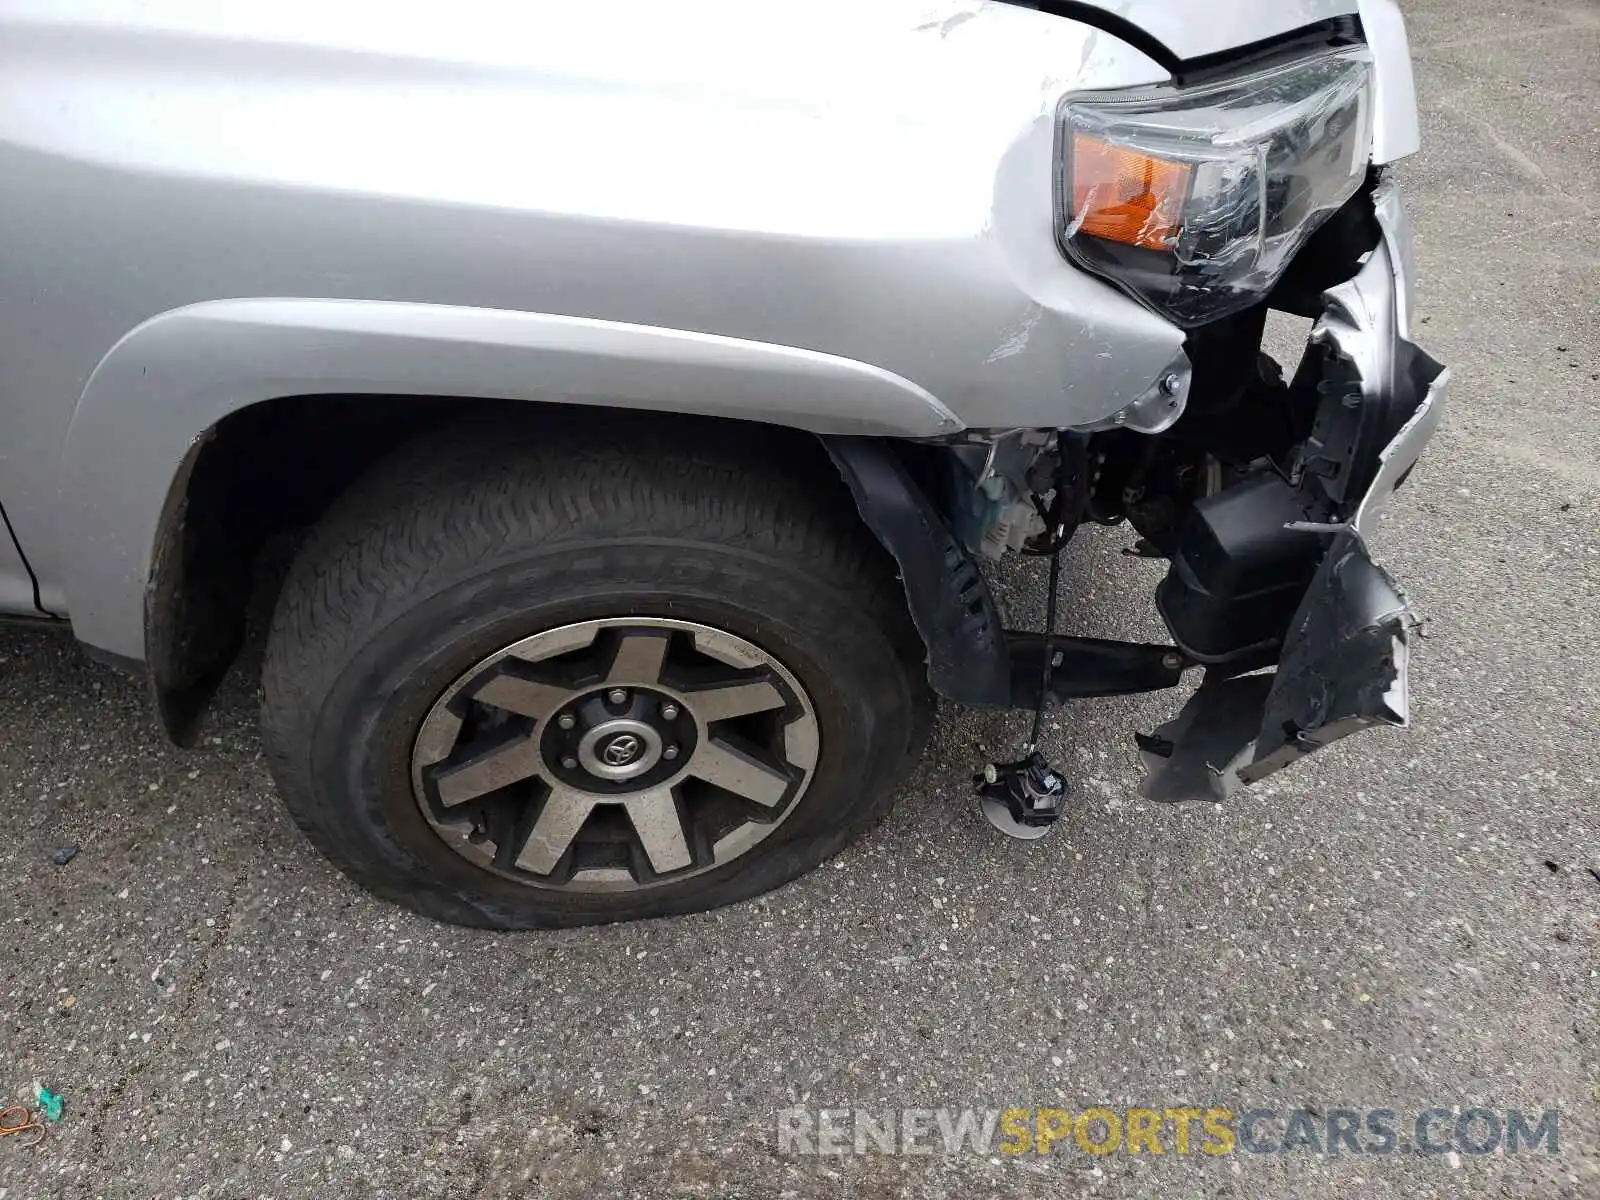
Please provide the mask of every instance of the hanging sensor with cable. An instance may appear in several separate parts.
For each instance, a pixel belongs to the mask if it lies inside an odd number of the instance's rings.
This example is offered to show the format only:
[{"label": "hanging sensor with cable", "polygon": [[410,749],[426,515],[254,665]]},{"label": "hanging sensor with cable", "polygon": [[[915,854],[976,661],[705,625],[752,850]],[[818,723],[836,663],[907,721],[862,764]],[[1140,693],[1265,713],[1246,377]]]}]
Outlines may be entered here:
[{"label": "hanging sensor with cable", "polygon": [[1082,440],[1066,431],[1056,431],[1057,464],[1053,502],[1047,507],[1039,496],[1032,498],[1042,517],[1048,512],[1046,533],[1038,546],[1029,546],[1027,553],[1050,556],[1040,691],[1034,709],[1030,736],[1020,759],[1007,763],[989,763],[974,782],[985,817],[1000,831],[1017,839],[1032,840],[1045,835],[1063,817],[1067,799],[1066,783],[1060,772],[1051,766],[1039,750],[1044,714],[1050,693],[1056,656],[1053,641],[1057,616],[1061,556],[1079,524],[1085,497],[1086,455]]},{"label": "hanging sensor with cable", "polygon": [[1004,764],[989,764],[978,778],[977,787],[983,812],[992,825],[1008,836],[1022,840],[1033,840],[1044,836],[1063,817],[1066,801],[1066,784],[1062,777],[1038,751],[1034,750],[1021,760]]}]

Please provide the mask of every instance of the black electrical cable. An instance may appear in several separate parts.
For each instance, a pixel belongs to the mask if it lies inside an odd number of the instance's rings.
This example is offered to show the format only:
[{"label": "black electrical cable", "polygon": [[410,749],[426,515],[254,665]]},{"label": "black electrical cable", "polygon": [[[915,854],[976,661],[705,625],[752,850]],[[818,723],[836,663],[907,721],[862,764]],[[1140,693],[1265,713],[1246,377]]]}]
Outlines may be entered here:
[{"label": "black electrical cable", "polygon": [[1044,645],[1044,660],[1040,695],[1034,711],[1029,749],[1037,748],[1041,735],[1043,718],[1051,686],[1053,667],[1053,637],[1055,629],[1061,553],[1065,546],[1063,541],[1051,556],[1047,597]]},{"label": "black electrical cable", "polygon": [[1057,467],[1053,501],[1048,508],[1036,493],[1031,496],[1032,505],[1047,529],[1044,535],[1025,544],[1021,552],[1026,556],[1043,557],[1056,554],[1070,541],[1082,517],[1087,501],[1086,481],[1088,470],[1087,448],[1081,438],[1068,436],[1062,431],[1057,431]]},{"label": "black electrical cable", "polygon": [[1054,652],[1053,640],[1057,616],[1061,555],[1076,529],[1078,513],[1073,511],[1070,522],[1068,516],[1069,494],[1081,502],[1081,495],[1069,467],[1067,433],[1057,430],[1057,457],[1056,496],[1051,507],[1052,525],[1048,532],[1050,562],[1044,635],[1044,657],[1040,694],[1035,708],[1028,747],[1030,751],[1036,749],[1041,736],[1043,717],[1048,701],[1052,679]]}]

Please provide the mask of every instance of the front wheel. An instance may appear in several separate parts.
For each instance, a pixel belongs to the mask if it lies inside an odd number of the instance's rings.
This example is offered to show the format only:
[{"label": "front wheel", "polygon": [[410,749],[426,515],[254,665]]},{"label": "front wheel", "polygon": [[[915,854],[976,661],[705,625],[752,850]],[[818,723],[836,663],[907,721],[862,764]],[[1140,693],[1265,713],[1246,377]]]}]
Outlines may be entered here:
[{"label": "front wheel", "polygon": [[503,427],[473,426],[406,450],[343,497],[305,545],[286,581],[273,622],[264,672],[263,732],[275,777],[295,819],[329,858],[376,893],[447,921],[502,928],[551,927],[685,913],[737,901],[777,887],[819,863],[882,818],[907,759],[919,750],[931,707],[917,643],[894,572],[813,443],[776,433],[727,438],[714,429],[689,441],[650,424],[650,455],[619,451],[614,430],[576,429],[557,438]]}]

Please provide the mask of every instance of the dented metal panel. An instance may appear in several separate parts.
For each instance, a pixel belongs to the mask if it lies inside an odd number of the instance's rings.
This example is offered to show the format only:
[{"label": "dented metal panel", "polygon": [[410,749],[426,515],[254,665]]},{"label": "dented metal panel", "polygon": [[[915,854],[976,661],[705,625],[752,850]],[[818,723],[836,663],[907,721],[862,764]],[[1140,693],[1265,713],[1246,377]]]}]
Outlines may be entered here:
[{"label": "dented metal panel", "polygon": [[[0,338],[7,394],[16,398],[0,448],[9,509],[51,606],[70,613],[79,638],[129,658],[144,658],[143,600],[159,516],[186,446],[226,412],[272,396],[394,392],[436,343],[473,358],[470,326],[622,330],[607,374],[650,375],[652,347],[758,347],[748,361],[832,363],[853,378],[900,379],[938,403],[873,431],[927,437],[926,409],[978,428],[1079,426],[1106,419],[1149,392],[1182,351],[1183,332],[1063,259],[1052,235],[1056,106],[1068,91],[1163,83],[1169,72],[1136,49],[1083,21],[966,0],[816,0],[800,6],[717,0],[511,5],[495,0],[462,0],[443,21],[431,6],[352,3],[219,4],[190,0],[15,0],[0,7],[0,75],[13,102],[0,109],[0,293],[10,302]],[[693,377],[671,371],[677,406],[846,434],[864,431],[832,368],[789,387],[751,388],[749,371],[710,368]],[[289,347],[277,303],[406,308],[414,337],[355,337],[314,327]],[[537,346],[500,343],[481,352],[526,388],[545,378]],[[216,341],[216,325],[177,316],[235,300],[267,320]],[[169,386],[131,396],[99,389],[128,370]],[[565,404],[563,389],[540,386],[537,394],[482,392]],[[451,394],[487,385],[469,371]],[[809,421],[820,404],[838,419]]]}]

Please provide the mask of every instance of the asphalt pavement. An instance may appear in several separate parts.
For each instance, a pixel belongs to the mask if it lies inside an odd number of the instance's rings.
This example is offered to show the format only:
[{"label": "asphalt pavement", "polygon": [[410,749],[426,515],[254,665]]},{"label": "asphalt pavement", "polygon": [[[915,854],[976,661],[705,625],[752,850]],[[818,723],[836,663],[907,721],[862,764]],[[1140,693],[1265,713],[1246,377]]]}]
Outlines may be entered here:
[{"label": "asphalt pavement", "polygon": [[[816,873],[764,899],[694,918],[547,934],[503,936],[437,925],[365,896],[312,851],[277,803],[254,729],[254,684],[246,668],[231,678],[200,750],[175,751],[157,733],[139,687],[47,633],[0,629],[0,1097],[30,1095],[36,1081],[65,1095],[65,1117],[34,1150],[0,1136],[0,1200],[52,1197],[1038,1196],[1267,1197],[1600,1196],[1600,408],[1600,107],[1600,4],[1420,0],[1408,4],[1426,125],[1424,150],[1400,171],[1419,234],[1420,342],[1456,372],[1446,425],[1390,513],[1376,549],[1428,618],[1413,658],[1413,729],[1355,737],[1229,804],[1162,808],[1141,802],[1130,728],[1151,729],[1171,712],[1169,696],[1077,704],[1053,715],[1048,748],[1074,777],[1078,803],[1062,829],[1035,845],[1001,840],[974,812],[967,784],[975,765],[1014,746],[1025,721],[944,710],[929,752],[884,827]],[[1333,1109],[1560,1111],[1559,1153],[1173,1153],[985,1153],[796,1155],[776,1135],[782,1110],[1095,1107]],[[1160,571],[1119,555],[1132,535],[1114,528],[1073,546],[1065,607],[1070,632],[1158,637],[1147,593]],[[1019,622],[1040,619],[1041,572],[1014,566],[998,581]]]}]

